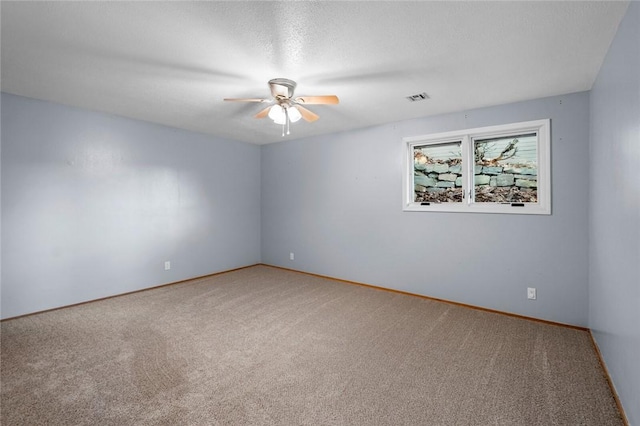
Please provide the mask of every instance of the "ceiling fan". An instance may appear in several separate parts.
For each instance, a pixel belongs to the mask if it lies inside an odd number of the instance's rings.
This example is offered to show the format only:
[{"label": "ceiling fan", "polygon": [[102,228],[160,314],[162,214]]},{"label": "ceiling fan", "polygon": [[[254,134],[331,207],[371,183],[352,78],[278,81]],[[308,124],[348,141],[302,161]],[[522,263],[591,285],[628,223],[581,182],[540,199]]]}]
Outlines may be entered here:
[{"label": "ceiling fan", "polygon": [[286,126],[286,134],[289,134],[289,124],[297,121],[301,118],[308,122],[314,122],[320,117],[302,105],[336,104],[340,103],[338,97],[334,95],[310,96],[302,96],[293,98],[297,82],[284,78],[275,78],[268,82],[270,88],[272,99],[251,98],[225,98],[224,101],[267,103],[271,104],[263,109],[254,116],[256,118],[264,118],[268,116],[277,124],[283,125],[283,137],[285,134],[285,124]]}]

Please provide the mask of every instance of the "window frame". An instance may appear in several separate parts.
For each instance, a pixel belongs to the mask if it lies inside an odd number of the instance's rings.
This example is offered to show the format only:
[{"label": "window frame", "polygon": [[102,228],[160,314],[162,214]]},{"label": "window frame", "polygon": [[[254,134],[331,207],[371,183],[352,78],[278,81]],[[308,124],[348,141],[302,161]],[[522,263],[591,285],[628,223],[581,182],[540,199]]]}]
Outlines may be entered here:
[{"label": "window frame", "polygon": [[[538,120],[483,127],[440,133],[407,137],[402,138],[405,152],[403,184],[403,211],[436,212],[500,213],[505,214],[520,214],[551,215],[551,148],[550,119]],[[473,198],[475,163],[473,145],[475,140],[514,136],[528,133],[537,133],[537,203],[505,203],[475,202]],[[461,141],[462,161],[462,182],[463,202],[431,203],[427,205],[414,201],[414,148],[419,146],[443,144]]]}]

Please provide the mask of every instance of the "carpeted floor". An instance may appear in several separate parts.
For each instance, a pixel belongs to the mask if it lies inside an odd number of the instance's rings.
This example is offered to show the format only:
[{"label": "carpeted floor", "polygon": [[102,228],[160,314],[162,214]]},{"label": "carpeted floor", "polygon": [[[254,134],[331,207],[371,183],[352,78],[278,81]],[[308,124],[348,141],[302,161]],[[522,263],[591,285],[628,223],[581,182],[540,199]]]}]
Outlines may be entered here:
[{"label": "carpeted floor", "polygon": [[615,425],[623,424],[587,332],[457,306],[450,304],[348,284],[264,266],[257,266],[190,282],[2,322],[1,327],[1,424],[6,425],[155,425],[159,424],[246,425]]}]

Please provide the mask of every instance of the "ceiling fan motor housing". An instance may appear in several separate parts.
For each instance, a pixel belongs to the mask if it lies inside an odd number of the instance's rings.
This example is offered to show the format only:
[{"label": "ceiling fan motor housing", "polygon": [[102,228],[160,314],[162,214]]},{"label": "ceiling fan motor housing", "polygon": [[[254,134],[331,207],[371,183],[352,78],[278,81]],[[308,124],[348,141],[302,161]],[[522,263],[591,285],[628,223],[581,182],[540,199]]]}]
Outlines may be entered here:
[{"label": "ceiling fan motor housing", "polygon": [[280,98],[285,98],[287,99],[292,98],[296,87],[296,82],[292,80],[284,78],[276,78],[269,81],[269,85],[273,96],[277,99]]}]

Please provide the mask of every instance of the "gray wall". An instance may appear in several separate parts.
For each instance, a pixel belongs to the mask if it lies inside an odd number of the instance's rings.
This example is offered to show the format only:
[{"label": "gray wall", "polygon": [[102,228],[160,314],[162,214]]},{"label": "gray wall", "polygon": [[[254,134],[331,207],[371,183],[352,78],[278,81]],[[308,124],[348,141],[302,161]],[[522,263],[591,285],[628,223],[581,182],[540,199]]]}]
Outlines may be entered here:
[{"label": "gray wall", "polygon": [[600,179],[591,173],[590,188],[590,215],[589,290],[590,298],[589,325],[597,342],[631,424],[640,426],[640,174],[640,4],[632,1],[603,64],[591,93],[591,128],[590,159],[591,171],[608,164],[612,168],[606,179]]},{"label": "gray wall", "polygon": [[[260,147],[239,142],[216,139],[180,130],[2,93],[2,264],[1,309],[4,318],[163,284],[260,262]],[[164,260],[171,260],[171,270],[164,271]]]},{"label": "gray wall", "polygon": [[[587,326],[588,300],[587,266],[589,101],[588,92],[400,122],[362,130],[269,145],[262,147],[262,261],[266,263],[470,304],[580,326]],[[402,212],[403,137],[545,118],[552,119],[552,216],[417,212]],[[527,301],[526,287],[537,287],[539,300]],[[289,261],[289,252],[295,252],[295,261]]]}]

